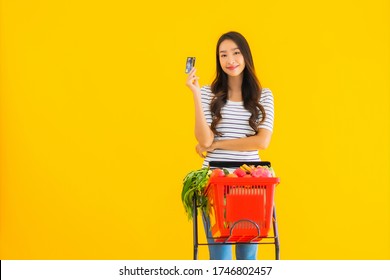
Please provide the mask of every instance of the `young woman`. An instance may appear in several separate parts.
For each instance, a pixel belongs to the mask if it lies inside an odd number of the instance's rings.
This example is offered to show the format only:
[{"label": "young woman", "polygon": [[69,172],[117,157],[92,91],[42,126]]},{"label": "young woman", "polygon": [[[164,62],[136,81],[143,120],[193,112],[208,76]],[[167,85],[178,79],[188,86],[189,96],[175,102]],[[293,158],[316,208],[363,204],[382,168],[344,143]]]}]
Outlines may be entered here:
[{"label": "young woman", "polygon": [[[246,39],[239,32],[229,32],[222,35],[217,42],[216,55],[216,63],[217,67],[216,76],[211,86],[204,86],[200,88],[195,68],[192,69],[188,75],[186,83],[193,95],[195,108],[195,136],[197,140],[196,151],[204,159],[203,166],[208,166],[210,161],[260,161],[258,150],[265,150],[270,142],[273,130],[274,108],[272,92],[268,89],[262,89],[259,81],[256,76],[251,51]],[[258,246],[254,244],[236,244],[236,259],[256,259]],[[232,259],[232,250],[231,245],[209,245],[210,259]],[[206,234],[211,237],[208,217],[203,215]],[[210,238],[209,243],[214,242]]]}]

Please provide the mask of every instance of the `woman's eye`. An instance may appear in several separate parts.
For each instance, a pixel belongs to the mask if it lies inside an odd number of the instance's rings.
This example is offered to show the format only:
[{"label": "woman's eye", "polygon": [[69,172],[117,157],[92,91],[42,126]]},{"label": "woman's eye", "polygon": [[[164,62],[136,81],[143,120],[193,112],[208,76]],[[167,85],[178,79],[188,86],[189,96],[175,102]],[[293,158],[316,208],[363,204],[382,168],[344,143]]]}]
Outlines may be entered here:
[{"label": "woman's eye", "polygon": [[233,54],[237,55],[240,54],[240,53],[241,52],[237,51]]}]

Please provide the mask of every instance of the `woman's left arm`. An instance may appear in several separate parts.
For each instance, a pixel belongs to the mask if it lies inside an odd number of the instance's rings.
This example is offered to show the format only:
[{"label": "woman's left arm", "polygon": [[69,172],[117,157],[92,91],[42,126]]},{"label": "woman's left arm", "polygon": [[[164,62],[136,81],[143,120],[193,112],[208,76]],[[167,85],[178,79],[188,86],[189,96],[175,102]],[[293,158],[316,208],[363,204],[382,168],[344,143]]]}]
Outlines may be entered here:
[{"label": "woman's left arm", "polygon": [[211,151],[217,149],[225,150],[242,151],[264,150],[268,148],[270,141],[271,143],[272,132],[265,128],[260,128],[258,133],[255,135],[238,139],[223,140],[219,141],[216,141],[206,150]]},{"label": "woman's left arm", "polygon": [[224,150],[243,151],[264,150],[268,148],[272,135],[272,131],[265,128],[260,128],[258,133],[255,135],[247,137],[236,139],[224,140],[216,141],[206,150],[211,151],[218,149]]},{"label": "woman's left arm", "polygon": [[196,145],[195,149],[200,157],[205,158],[206,152],[210,152],[216,149],[228,150],[243,151],[259,150],[263,150],[267,149],[271,140],[272,134],[271,130],[260,128],[257,135],[237,139],[223,140],[213,142],[210,147],[204,147],[199,144]]},{"label": "woman's left arm", "polygon": [[213,144],[206,151],[211,151],[217,149],[229,150],[242,151],[259,150],[263,150],[267,149],[271,141],[272,133],[270,130],[264,128],[260,128],[257,134],[253,136],[246,137],[238,139],[222,140],[213,142]]}]

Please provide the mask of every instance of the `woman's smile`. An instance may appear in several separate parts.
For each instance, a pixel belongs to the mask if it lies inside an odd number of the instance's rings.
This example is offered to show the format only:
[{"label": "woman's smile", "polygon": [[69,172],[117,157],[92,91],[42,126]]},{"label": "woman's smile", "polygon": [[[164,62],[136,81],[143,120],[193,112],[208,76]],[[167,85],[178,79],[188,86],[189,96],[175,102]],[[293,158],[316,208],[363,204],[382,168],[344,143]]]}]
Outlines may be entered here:
[{"label": "woman's smile", "polygon": [[235,70],[239,65],[234,65],[236,66],[228,66],[227,69],[231,70]]}]

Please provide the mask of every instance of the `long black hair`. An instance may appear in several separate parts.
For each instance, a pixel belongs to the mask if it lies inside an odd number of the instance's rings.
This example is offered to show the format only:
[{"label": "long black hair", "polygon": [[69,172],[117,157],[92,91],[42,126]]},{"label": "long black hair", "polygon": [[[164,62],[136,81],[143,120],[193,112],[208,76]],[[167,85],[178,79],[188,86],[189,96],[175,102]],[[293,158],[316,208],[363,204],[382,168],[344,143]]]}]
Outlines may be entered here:
[{"label": "long black hair", "polygon": [[243,80],[241,88],[244,106],[251,114],[249,121],[249,124],[256,134],[258,133],[258,124],[259,126],[258,118],[261,111],[262,116],[261,123],[265,118],[265,111],[263,107],[259,102],[261,96],[262,88],[258,78],[256,77],[253,60],[250,48],[248,43],[244,36],[237,32],[232,31],[222,35],[218,41],[216,49],[216,66],[217,64],[216,76],[211,85],[211,90],[215,95],[210,105],[210,109],[213,117],[211,125],[211,128],[215,135],[222,135],[215,128],[222,118],[221,111],[222,107],[226,104],[228,96],[228,75],[223,70],[220,64],[219,57],[219,48],[221,43],[226,40],[232,40],[238,47],[243,56],[245,63],[245,67],[243,73]]}]

